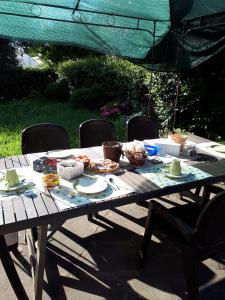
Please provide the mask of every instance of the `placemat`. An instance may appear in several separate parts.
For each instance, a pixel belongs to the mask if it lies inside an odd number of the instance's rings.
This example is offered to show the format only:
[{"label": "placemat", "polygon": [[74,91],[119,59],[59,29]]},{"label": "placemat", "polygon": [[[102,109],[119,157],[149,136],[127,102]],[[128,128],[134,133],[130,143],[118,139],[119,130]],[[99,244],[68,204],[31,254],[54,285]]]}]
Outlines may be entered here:
[{"label": "placemat", "polygon": [[190,166],[184,163],[181,164],[182,168],[182,172],[189,173],[190,173],[190,175],[186,177],[182,178],[169,178],[163,174],[163,170],[165,169],[165,165],[148,167],[149,168],[140,168],[135,171],[137,172],[145,177],[150,180],[157,185],[162,188],[169,186],[183,184],[181,183],[189,182],[197,180],[205,179],[206,178],[211,177],[211,175],[192,166]]},{"label": "placemat", "polygon": [[[115,198],[120,196],[124,196],[134,192],[134,190],[132,189],[124,182],[115,175],[110,175],[112,176],[114,181],[119,188],[119,190],[115,190],[110,186],[108,185],[107,189],[105,191],[95,194],[83,194],[76,192],[76,191],[73,187],[73,182],[65,181],[66,180],[61,180],[62,185],[58,188],[57,188],[50,190],[50,192],[52,196],[56,201],[60,209],[66,209],[69,207],[76,207],[88,204],[95,203],[112,198]],[[103,177],[105,176],[103,175],[97,175]]]},{"label": "placemat", "polygon": [[[78,193],[73,187],[74,180],[72,181],[68,181],[61,179],[60,182],[61,183],[59,188],[49,190],[51,195],[55,200],[58,206],[61,210],[66,209],[70,207],[76,207],[109,199],[127,195],[135,191],[131,188],[123,181],[115,175],[111,174],[110,176],[113,177],[113,180],[119,188],[119,190],[114,190],[109,184],[106,190],[100,193],[88,195]],[[26,167],[22,168],[16,168],[17,173],[29,179],[32,182],[25,188],[21,189],[17,191],[9,192],[0,192],[0,201],[9,199],[7,198],[12,198],[18,195],[32,196],[40,192],[46,192],[45,188],[42,183],[42,178],[44,174],[33,171],[31,167]],[[103,177],[106,175],[96,175]]]}]

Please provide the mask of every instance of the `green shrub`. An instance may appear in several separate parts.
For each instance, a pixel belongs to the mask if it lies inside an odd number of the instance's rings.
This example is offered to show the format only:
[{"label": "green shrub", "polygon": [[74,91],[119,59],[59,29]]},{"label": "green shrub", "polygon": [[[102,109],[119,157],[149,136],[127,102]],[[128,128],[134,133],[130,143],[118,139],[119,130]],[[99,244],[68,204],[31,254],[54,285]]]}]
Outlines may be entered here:
[{"label": "green shrub", "polygon": [[0,100],[8,99],[12,98],[13,95],[14,97],[14,85],[11,84],[12,78],[14,76],[14,72],[17,71],[18,67],[18,61],[16,57],[16,52],[15,43],[13,43],[8,40],[0,39]]},{"label": "green shrub", "polygon": [[86,87],[75,89],[75,87],[72,91],[72,94],[70,99],[73,103],[75,108],[77,109],[82,108],[87,108],[96,110],[98,109],[104,104],[107,97],[104,90],[101,86],[96,85],[92,85],[90,88]]},{"label": "green shrub", "polygon": [[57,76],[54,71],[53,69],[47,67],[45,68],[29,68],[23,69],[23,77],[21,80],[25,86],[29,86],[29,91],[37,91],[43,94],[47,86],[50,82],[54,82],[57,78]]},{"label": "green shrub", "polygon": [[[93,92],[95,99],[95,107],[98,108],[105,103],[117,101],[117,102],[130,101],[137,101],[141,99],[146,92],[146,83],[149,75],[148,71],[125,60],[112,57],[94,57],[92,56],[85,59],[73,60],[66,61],[58,66],[58,77],[67,79],[73,91],[74,96],[77,100],[77,90],[85,88],[89,95],[87,98],[89,98]],[[92,101],[86,101],[87,106],[89,102],[92,106]],[[96,94],[99,90],[98,98]],[[91,88],[90,92],[87,88]],[[104,95],[106,99],[102,99]]]},{"label": "green shrub", "polygon": [[192,109],[197,106],[199,101],[199,97],[198,93],[194,90],[193,86],[193,82],[189,79],[182,78],[180,81],[177,108],[175,108],[177,86],[178,84],[178,75],[171,73],[157,73],[154,77],[152,92],[153,105],[154,111],[162,125],[162,127],[166,127],[172,130],[175,113],[176,113],[176,127],[184,128],[192,131],[194,125],[193,118],[198,114],[197,110]]},{"label": "green shrub", "polygon": [[38,93],[43,95],[46,88],[49,83],[56,80],[57,76],[53,70],[49,68],[28,68],[24,69],[20,68],[13,71],[15,72],[6,73],[1,82],[0,97],[1,100],[8,99],[13,99],[26,97],[32,93]]},{"label": "green shrub", "polygon": [[46,89],[44,95],[46,99],[61,101],[68,100],[70,96],[70,90],[68,84],[68,82],[64,79],[61,80],[56,82],[53,82],[49,83]]}]

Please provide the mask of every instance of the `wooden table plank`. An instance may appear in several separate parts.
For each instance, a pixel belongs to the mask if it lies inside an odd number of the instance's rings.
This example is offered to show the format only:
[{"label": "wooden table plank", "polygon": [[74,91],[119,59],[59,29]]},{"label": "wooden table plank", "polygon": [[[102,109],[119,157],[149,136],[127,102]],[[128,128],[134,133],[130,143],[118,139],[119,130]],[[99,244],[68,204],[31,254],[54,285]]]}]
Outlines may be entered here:
[{"label": "wooden table plank", "polygon": [[136,190],[137,190],[142,193],[147,192],[149,192],[154,190],[157,189],[153,187],[153,183],[151,183],[148,179],[143,176],[139,175],[141,174],[136,174],[128,171],[126,172],[125,173],[126,177],[124,177],[124,179],[131,183],[131,184],[135,186]]},{"label": "wooden table plank", "polygon": [[11,223],[15,223],[16,219],[15,218],[14,211],[12,203],[12,199],[6,199],[2,201],[3,212],[4,218],[4,223],[7,224]]},{"label": "wooden table plank", "polygon": [[13,163],[11,157],[5,157],[5,167],[6,169],[13,168]]},{"label": "wooden table plank", "polygon": [[41,196],[44,202],[46,207],[49,214],[53,214],[59,212],[59,209],[55,203],[55,202],[51,196],[46,193],[41,193]]},{"label": "wooden table plank", "polygon": [[29,160],[26,155],[22,155],[18,156],[20,163],[22,167],[30,166],[30,164]]},{"label": "wooden table plank", "polygon": [[125,182],[125,184],[126,184],[133,190],[137,192],[138,192],[142,191],[138,188],[137,187],[135,183],[134,185],[134,183],[130,181],[129,176],[127,173],[129,172],[125,171],[126,172],[118,176],[121,180]]},{"label": "wooden table plank", "polygon": [[33,197],[33,202],[36,208],[37,212],[39,216],[48,215],[48,212],[42,198],[40,194],[38,193],[39,194],[35,197]]},{"label": "wooden table plank", "polygon": [[14,208],[14,212],[16,216],[16,220],[19,221],[28,219],[27,218],[27,217],[24,205],[22,198],[18,196],[19,197],[16,197],[12,199],[12,203]]},{"label": "wooden table plank", "polygon": [[212,175],[213,176],[223,176],[221,175],[225,174],[225,165],[223,161],[219,161],[219,162],[212,163],[208,163],[196,165],[194,166],[201,170]]},{"label": "wooden table plank", "polygon": [[197,144],[202,143],[210,142],[211,141],[207,139],[199,136],[194,135],[190,135],[188,138],[188,140],[193,142]]},{"label": "wooden table plank", "polygon": [[99,159],[103,158],[103,151],[101,145],[100,147],[96,147],[86,148],[81,149],[83,153],[89,157],[89,158],[93,159],[97,159],[101,158]]},{"label": "wooden table plank", "polygon": [[27,216],[28,219],[30,219],[38,217],[33,201],[34,200],[30,197],[22,196],[23,201],[25,209]]},{"label": "wooden table plank", "polygon": [[18,156],[13,156],[11,157],[12,163],[14,168],[20,168],[21,166],[21,164],[19,160]]},{"label": "wooden table plank", "polygon": [[6,169],[5,168],[5,160],[6,159],[2,158],[0,160],[0,170]]}]

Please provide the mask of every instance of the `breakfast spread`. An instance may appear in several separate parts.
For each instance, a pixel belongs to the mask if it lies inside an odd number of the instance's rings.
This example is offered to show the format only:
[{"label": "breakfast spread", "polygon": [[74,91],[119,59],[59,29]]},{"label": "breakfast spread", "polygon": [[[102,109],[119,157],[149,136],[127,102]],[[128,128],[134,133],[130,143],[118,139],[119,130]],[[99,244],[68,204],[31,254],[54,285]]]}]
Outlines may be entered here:
[{"label": "breakfast spread", "polygon": [[89,166],[90,169],[98,173],[106,173],[113,172],[119,169],[119,164],[109,159],[104,159],[106,160],[100,160],[92,161]]},{"label": "breakfast spread", "polygon": [[53,188],[59,185],[60,179],[59,180],[59,175],[51,173],[46,175],[43,178],[43,184],[48,188]]},{"label": "breakfast spread", "polygon": [[84,163],[84,167],[87,167],[89,165],[90,161],[89,157],[85,155],[81,155],[77,156],[74,156],[74,158],[75,160],[80,161]]}]

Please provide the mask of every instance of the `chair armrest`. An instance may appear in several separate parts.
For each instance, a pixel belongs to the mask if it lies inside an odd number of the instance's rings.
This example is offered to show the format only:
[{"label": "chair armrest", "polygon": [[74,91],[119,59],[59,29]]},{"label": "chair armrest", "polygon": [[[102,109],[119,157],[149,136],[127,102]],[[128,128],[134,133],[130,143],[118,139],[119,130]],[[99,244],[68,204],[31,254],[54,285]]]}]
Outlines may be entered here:
[{"label": "chair armrest", "polygon": [[164,206],[157,202],[153,200],[150,203],[149,209],[155,214],[159,216],[172,226],[178,233],[180,233],[185,240],[190,241],[193,237],[196,232],[196,230],[192,228],[180,218],[171,214],[169,210]]}]

